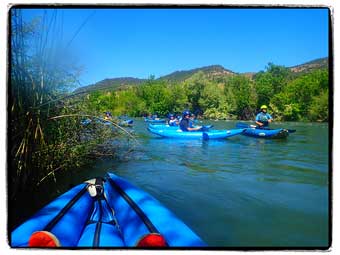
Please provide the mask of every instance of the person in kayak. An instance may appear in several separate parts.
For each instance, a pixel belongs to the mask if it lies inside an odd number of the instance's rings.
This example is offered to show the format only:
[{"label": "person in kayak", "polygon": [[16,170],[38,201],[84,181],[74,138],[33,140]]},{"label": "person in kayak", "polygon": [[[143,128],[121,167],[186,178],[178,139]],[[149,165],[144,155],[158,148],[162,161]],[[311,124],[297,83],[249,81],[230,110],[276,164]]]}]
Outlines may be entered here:
[{"label": "person in kayak", "polygon": [[191,114],[189,124],[190,127],[193,128],[197,122],[195,114]]},{"label": "person in kayak", "polygon": [[158,113],[156,113],[152,115],[152,120],[159,120],[159,118],[157,114]]},{"label": "person in kayak", "polygon": [[112,115],[111,112],[105,112],[104,120],[108,120],[112,119]]},{"label": "person in kayak", "polygon": [[181,130],[184,131],[198,131],[202,129],[202,127],[200,126],[194,127],[190,127],[190,119],[191,113],[187,110],[185,110],[182,115],[183,115],[182,120],[181,120],[179,125]]},{"label": "person in kayak", "polygon": [[175,117],[173,114],[169,114],[169,119],[168,124],[171,126],[178,126],[179,125],[179,121]]},{"label": "person in kayak", "polygon": [[144,118],[148,120],[152,120],[152,114],[150,112],[148,115],[144,117]]},{"label": "person in kayak", "polygon": [[267,107],[266,105],[262,105],[260,109],[261,109],[260,113],[258,113],[255,120],[257,125],[258,125],[258,128],[264,128],[269,126],[269,123],[273,121],[273,119],[271,115],[267,113]]}]

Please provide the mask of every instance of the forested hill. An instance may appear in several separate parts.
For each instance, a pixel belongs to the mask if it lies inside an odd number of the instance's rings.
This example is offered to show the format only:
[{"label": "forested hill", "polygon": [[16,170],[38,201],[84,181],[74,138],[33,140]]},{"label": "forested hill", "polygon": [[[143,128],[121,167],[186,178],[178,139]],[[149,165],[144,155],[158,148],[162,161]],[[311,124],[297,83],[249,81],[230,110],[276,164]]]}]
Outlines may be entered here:
[{"label": "forested hill", "polygon": [[171,73],[171,74],[160,77],[159,79],[171,82],[180,82],[185,80],[189,78],[196,73],[201,72],[209,76],[225,76],[232,75],[236,74],[236,73],[227,69],[220,65],[211,65],[213,66],[209,66],[198,68],[193,69],[185,71],[178,71]]},{"label": "forested hill", "polygon": [[[203,72],[206,76],[211,78],[216,77],[226,77],[235,75],[239,74],[245,76],[249,78],[253,78],[256,73],[254,72],[241,73],[237,73],[227,69],[220,65],[210,65],[212,66],[207,66],[193,69],[189,70],[177,71],[161,77],[156,80],[166,81],[172,83],[185,81],[194,75],[199,72]],[[126,86],[131,85],[139,85],[147,81],[147,79],[142,79],[130,77],[120,77],[118,78],[111,78],[105,79],[94,84],[78,88],[74,91],[75,93],[82,92],[87,92],[99,90],[117,90],[126,88]],[[318,69],[328,68],[328,57],[322,58],[311,61],[288,68],[293,73],[297,74],[309,72]]]},{"label": "forested hill", "polygon": [[316,69],[328,69],[328,58],[321,58],[299,65],[288,68],[293,72],[296,73],[304,73],[312,71]]},{"label": "forested hill", "polygon": [[[220,65],[214,65],[210,66],[181,71],[176,71],[170,74],[161,77],[156,80],[163,80],[169,82],[181,82],[189,78],[196,73],[200,72],[200,71],[209,76],[224,76],[236,74]],[[129,77],[121,77],[117,78],[105,79],[94,84],[79,88],[74,92],[80,92],[100,90],[112,90],[123,89],[127,85],[138,85],[146,81],[148,79],[141,79]]]},{"label": "forested hill", "polygon": [[125,86],[130,85],[137,85],[142,83],[146,81],[145,79],[141,79],[130,77],[121,77],[119,78],[105,79],[94,84],[82,87],[79,88],[74,91],[75,93],[95,91],[98,90],[107,90],[105,89],[111,90],[124,89]]}]

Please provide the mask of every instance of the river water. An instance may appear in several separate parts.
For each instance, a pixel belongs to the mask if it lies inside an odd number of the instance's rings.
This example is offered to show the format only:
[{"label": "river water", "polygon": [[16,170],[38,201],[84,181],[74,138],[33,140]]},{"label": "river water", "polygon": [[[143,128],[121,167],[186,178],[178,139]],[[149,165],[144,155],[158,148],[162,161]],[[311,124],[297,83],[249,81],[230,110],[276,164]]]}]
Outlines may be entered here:
[{"label": "river water", "polygon": [[[282,127],[298,130],[286,139],[276,140],[268,140],[242,136],[237,136],[222,140],[197,141],[193,140],[183,140],[179,141],[157,137],[149,133],[146,128],[147,124],[142,119],[136,119],[133,129],[138,141],[134,151],[121,161],[99,161],[94,165],[81,169],[67,178],[65,185],[69,183],[78,183],[95,176],[103,176],[107,170],[125,178],[135,185],[150,193],[172,211],[188,225],[211,247],[323,247],[328,246],[329,236],[329,133],[328,124],[310,123],[273,123],[272,127]],[[215,129],[234,128],[236,121],[206,121],[205,124],[213,124]]]}]

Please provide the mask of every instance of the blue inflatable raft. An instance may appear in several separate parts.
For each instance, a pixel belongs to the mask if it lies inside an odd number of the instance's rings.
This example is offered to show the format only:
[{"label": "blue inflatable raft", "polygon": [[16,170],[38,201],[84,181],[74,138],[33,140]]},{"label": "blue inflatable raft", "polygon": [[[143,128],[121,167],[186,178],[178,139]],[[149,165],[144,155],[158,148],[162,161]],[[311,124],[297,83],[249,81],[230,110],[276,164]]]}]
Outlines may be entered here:
[{"label": "blue inflatable raft", "polygon": [[78,185],[54,200],[13,231],[10,237],[10,243],[12,247],[32,247],[32,237],[37,233],[47,233],[57,239],[61,247],[148,247],[149,237],[159,237],[164,241],[162,246],[175,247],[201,247],[206,245],[192,230],[159,202],[148,194],[125,180],[111,173],[107,173],[105,178],[98,178]]},{"label": "blue inflatable raft", "polygon": [[268,138],[272,139],[277,138],[285,138],[290,134],[288,133],[293,133],[297,130],[286,129],[282,128],[277,129],[261,128],[252,127],[246,124],[242,123],[237,123],[236,126],[238,128],[245,128],[245,133],[244,131],[243,135],[248,136],[260,138]]},{"label": "blue inflatable raft", "polygon": [[239,129],[221,130],[199,131],[186,132],[181,130],[182,129],[155,129],[149,126],[148,129],[150,132],[156,135],[167,138],[186,139],[201,139],[205,140],[214,139],[223,139],[237,135],[241,134],[245,130],[243,129]]}]

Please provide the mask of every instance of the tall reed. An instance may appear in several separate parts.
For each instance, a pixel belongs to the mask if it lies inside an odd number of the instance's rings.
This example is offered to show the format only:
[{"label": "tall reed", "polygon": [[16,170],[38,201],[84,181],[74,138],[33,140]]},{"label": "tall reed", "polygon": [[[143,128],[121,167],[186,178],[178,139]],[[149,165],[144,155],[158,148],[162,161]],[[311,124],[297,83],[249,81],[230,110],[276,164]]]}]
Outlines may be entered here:
[{"label": "tall reed", "polygon": [[[83,136],[89,131],[79,123],[83,116],[97,116],[98,112],[88,112],[80,97],[68,97],[67,87],[73,86],[77,81],[78,69],[68,66],[63,59],[59,59],[61,49],[56,46],[64,44],[55,41],[62,30],[57,10],[43,13],[42,17],[28,22],[24,22],[22,10],[13,7],[11,11],[10,40],[10,74],[8,96],[8,110],[9,114],[8,131],[8,198],[11,218],[9,225],[15,225],[20,219],[16,216],[20,210],[24,210],[23,219],[31,214],[42,202],[39,196],[43,185],[48,181],[52,185],[58,181],[56,176],[57,172],[74,169],[100,154],[97,146],[104,143],[109,139],[117,138],[117,133],[94,125],[96,135]],[[114,148],[110,148],[106,154],[114,156]]]}]

